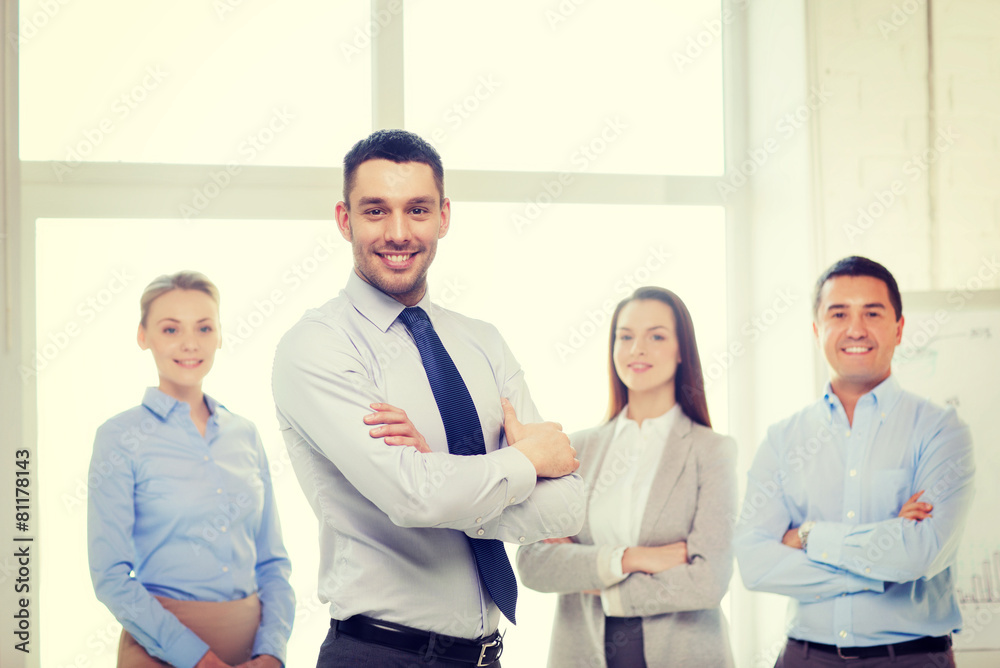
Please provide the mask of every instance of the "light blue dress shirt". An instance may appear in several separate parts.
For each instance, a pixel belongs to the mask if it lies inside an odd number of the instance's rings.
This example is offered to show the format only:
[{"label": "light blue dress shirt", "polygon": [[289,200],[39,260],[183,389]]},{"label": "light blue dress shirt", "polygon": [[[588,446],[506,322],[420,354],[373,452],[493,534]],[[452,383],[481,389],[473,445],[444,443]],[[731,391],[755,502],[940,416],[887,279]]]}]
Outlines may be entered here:
[{"label": "light blue dress shirt", "polygon": [[257,593],[262,604],[262,619],[254,641],[253,655],[270,654],[284,662],[286,646],[291,630],[295,601],[289,581],[290,564],[282,539],[265,452],[254,425],[205,396],[211,414],[203,437],[191,420],[189,406],[154,388],[147,388],[142,404],[110,419],[98,429],[89,473],[88,542],[91,574],[97,596],[149,654],[180,668],[193,667],[210,647],[159,604],[154,595],[181,600],[232,601]]},{"label": "light blue dress shirt", "polygon": [[[904,642],[923,636],[943,636],[959,629],[962,621],[955,594],[955,558],[973,493],[974,458],[970,432],[952,407],[943,408],[901,389],[892,376],[858,400],[851,425],[842,405],[829,386],[821,400],[769,429],[749,472],[747,494],[736,531],[734,545],[743,580],[749,589],[789,595],[790,638],[848,647]],[[910,496],[925,489],[920,501],[933,503],[932,517],[919,521],[898,518],[898,513]],[[781,544],[785,531],[811,520],[817,522],[808,537],[806,551]]]},{"label": "light blue dress shirt", "polygon": [[[538,480],[532,463],[516,449],[504,447],[501,396],[509,399],[523,423],[540,421],[521,369],[495,327],[434,305],[426,295],[418,304],[426,312],[469,389],[479,415],[488,454],[473,456],[449,455],[444,427],[416,346],[408,330],[397,318],[404,305],[361,280],[353,271],[344,292],[318,309],[308,311],[279,342],[273,370],[273,388],[279,422],[300,483],[319,520],[320,541],[319,598],[330,603],[331,618],[344,619],[357,613],[438,633],[472,639],[492,633],[499,624],[499,611],[481,583],[467,536],[522,544],[578,533],[584,518],[583,482],[577,475]],[[424,454],[411,447],[390,446],[371,436],[363,419],[373,402],[385,402],[404,409],[433,452]]]}]

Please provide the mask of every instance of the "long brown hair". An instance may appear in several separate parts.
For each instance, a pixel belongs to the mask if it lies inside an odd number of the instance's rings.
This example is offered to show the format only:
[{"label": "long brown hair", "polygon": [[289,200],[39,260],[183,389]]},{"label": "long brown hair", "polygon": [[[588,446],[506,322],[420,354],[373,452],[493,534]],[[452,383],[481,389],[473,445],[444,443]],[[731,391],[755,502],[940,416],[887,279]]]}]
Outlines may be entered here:
[{"label": "long brown hair", "polygon": [[612,316],[609,346],[609,368],[610,394],[607,420],[612,420],[627,404],[628,389],[618,375],[614,362],[614,348],[619,314],[626,304],[639,300],[657,300],[669,306],[674,314],[681,362],[678,366],[674,379],[676,400],[685,414],[692,420],[707,427],[711,425],[705,394],[702,369],[691,316],[684,302],[674,293],[662,287],[639,287],[634,293],[618,304]]}]

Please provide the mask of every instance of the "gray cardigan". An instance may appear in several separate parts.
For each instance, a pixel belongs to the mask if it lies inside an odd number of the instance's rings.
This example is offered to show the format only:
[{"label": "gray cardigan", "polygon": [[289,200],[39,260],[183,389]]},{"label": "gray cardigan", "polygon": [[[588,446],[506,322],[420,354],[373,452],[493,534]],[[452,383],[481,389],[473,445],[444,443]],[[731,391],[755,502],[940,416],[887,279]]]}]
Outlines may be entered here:
[{"label": "gray cardigan", "polygon": [[[645,659],[649,668],[672,666],[724,668],[733,666],[727,627],[720,605],[733,572],[732,525],[736,510],[736,442],[688,419],[682,412],[669,435],[641,524],[639,544],[653,547],[686,539],[689,563],[657,574],[633,573],[619,583],[610,571],[610,556],[615,546],[594,546],[588,521],[571,544],[533,544],[520,547],[517,554],[517,566],[523,584],[538,591],[560,593],[550,647],[549,668],[604,668],[604,614],[599,596],[581,593],[585,590],[603,590],[612,616],[642,617]],[[578,472],[586,481],[588,505],[614,432],[614,421],[571,435],[581,463]]]}]

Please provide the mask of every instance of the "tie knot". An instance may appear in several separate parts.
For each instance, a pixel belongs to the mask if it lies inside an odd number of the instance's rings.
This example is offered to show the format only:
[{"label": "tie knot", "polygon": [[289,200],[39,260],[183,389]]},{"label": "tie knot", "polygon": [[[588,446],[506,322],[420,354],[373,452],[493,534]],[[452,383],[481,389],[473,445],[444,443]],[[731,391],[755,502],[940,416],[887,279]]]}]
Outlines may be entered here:
[{"label": "tie knot", "polygon": [[408,328],[412,328],[415,323],[423,321],[429,323],[429,317],[423,309],[419,307],[406,307],[400,314],[399,318]]}]

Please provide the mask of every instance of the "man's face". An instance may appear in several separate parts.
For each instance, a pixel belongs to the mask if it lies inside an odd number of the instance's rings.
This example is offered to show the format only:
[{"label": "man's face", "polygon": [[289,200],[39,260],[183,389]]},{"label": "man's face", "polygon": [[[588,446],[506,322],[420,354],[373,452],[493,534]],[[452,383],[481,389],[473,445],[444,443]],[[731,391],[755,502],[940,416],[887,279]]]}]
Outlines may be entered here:
[{"label": "man's face", "polygon": [[903,318],[897,322],[895,312],[889,298],[888,288],[882,280],[867,276],[838,276],[827,281],[821,289],[819,309],[813,326],[814,332],[827,360],[831,374],[831,383],[835,391],[846,390],[863,394],[875,387],[889,376],[894,349],[900,343],[903,326]]},{"label": "man's face", "polygon": [[337,204],[338,226],[343,236],[352,243],[356,273],[364,280],[409,307],[416,304],[425,293],[427,272],[436,253],[437,241],[448,232],[450,220],[450,202],[446,199],[442,202],[431,167],[420,162],[396,163],[388,160],[374,159],[362,163],[357,169],[348,207],[343,201]]}]

